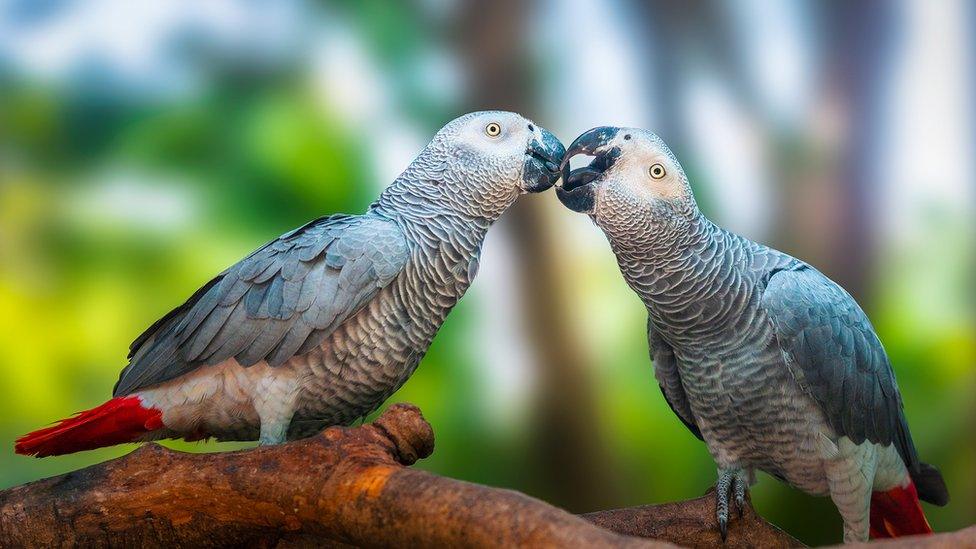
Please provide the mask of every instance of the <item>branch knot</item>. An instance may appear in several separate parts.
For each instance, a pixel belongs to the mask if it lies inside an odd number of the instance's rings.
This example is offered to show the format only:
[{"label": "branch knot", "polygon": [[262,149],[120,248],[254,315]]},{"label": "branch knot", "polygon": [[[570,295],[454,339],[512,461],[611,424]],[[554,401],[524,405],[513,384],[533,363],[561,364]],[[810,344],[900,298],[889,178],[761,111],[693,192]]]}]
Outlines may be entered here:
[{"label": "branch knot", "polygon": [[372,423],[378,429],[394,444],[398,462],[404,465],[411,465],[420,459],[426,458],[432,454],[434,447],[434,435],[432,427],[424,418],[419,408],[411,404],[399,403],[391,406]]}]

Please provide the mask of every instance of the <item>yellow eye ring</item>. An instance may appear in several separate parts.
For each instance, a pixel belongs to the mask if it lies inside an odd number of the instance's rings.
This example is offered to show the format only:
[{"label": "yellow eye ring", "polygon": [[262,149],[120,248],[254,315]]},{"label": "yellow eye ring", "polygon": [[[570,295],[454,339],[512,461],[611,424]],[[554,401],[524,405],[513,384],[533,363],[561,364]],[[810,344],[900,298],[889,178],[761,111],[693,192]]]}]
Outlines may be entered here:
[{"label": "yellow eye ring", "polygon": [[496,137],[500,135],[501,131],[501,126],[497,123],[493,122],[488,124],[485,128],[485,132],[488,136],[492,137]]},{"label": "yellow eye ring", "polygon": [[649,172],[650,176],[655,179],[661,179],[666,175],[666,171],[663,165],[659,163],[656,163],[650,167]]}]

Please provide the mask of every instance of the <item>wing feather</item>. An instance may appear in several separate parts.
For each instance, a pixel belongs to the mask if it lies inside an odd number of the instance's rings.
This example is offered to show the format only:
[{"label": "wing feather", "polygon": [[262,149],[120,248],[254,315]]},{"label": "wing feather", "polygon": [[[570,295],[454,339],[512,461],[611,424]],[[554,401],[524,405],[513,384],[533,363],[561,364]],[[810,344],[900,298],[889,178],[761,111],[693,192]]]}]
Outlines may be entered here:
[{"label": "wing feather", "polygon": [[918,456],[910,435],[895,377],[886,353],[868,318],[852,297],[838,285],[808,265],[798,264],[788,269],[776,271],[771,275],[761,301],[761,306],[769,316],[781,350],[788,365],[798,370],[798,381],[824,411],[830,426],[840,435],[846,436],[857,444],[865,440],[884,445],[893,444],[911,471],[917,471],[919,466]]},{"label": "wing feather", "polygon": [[178,377],[202,365],[217,364],[234,356],[245,367],[264,360],[275,366],[312,349],[347,319],[354,315],[399,274],[408,257],[406,240],[397,225],[388,219],[368,214],[363,216],[333,216],[317,219],[263,246],[209,282],[185,303],[162,318],[136,339],[130,348],[130,362],[121,374],[114,393],[119,396]]},{"label": "wing feather", "polygon": [[667,403],[685,426],[698,438],[703,440],[703,436],[692,411],[679,374],[676,358],[672,348],[654,329],[650,321],[648,321],[648,334],[649,348],[653,364],[655,377],[658,382]]}]

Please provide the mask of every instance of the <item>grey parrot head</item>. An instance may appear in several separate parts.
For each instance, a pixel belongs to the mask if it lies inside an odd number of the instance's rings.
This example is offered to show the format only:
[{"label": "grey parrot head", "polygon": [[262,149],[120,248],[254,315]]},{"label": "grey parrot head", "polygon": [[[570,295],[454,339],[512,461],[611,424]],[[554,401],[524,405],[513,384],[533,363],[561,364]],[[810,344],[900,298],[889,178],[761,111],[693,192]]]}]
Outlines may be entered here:
[{"label": "grey parrot head", "polygon": [[[571,210],[589,215],[607,233],[653,229],[697,214],[698,210],[687,178],[684,171],[668,147],[657,135],[645,130],[633,128],[599,127],[583,133],[570,146],[561,164],[564,182],[556,189],[559,200]],[[595,157],[588,166],[570,170],[570,158],[581,154]]]},{"label": "grey parrot head", "polygon": [[439,131],[408,172],[413,176],[441,187],[444,192],[438,194],[448,207],[464,210],[473,215],[492,217],[499,215],[520,195],[529,192],[542,192],[552,187],[560,175],[559,164],[565,153],[565,148],[551,132],[516,113],[500,111],[484,111],[466,114],[450,122]]}]

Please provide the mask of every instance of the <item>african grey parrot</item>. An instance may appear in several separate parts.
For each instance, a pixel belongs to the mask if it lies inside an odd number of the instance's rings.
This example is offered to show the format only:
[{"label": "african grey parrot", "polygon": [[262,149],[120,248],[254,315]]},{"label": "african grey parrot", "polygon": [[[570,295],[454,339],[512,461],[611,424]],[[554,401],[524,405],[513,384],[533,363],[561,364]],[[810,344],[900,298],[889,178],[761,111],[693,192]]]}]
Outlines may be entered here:
[{"label": "african grey parrot", "polygon": [[404,383],[417,366],[445,318],[476,276],[485,232],[522,193],[548,190],[558,177],[564,147],[550,132],[517,114],[493,111],[467,114],[448,123],[405,170],[362,215],[335,215],[319,218],[272,241],[210,280],[184,303],[153,324],[130,346],[129,363],[122,371],[110,401],[17,440],[17,453],[41,456],[56,455],[125,442],[169,438],[235,440],[260,440],[260,444],[275,444],[316,433],[326,426],[349,423],[371,412]]},{"label": "african grey parrot", "polygon": [[[731,491],[740,510],[748,483],[754,482],[754,471],[760,469],[813,495],[830,495],[843,518],[846,541],[931,532],[917,499],[943,506],[949,500],[946,487],[938,470],[920,461],[910,435],[895,377],[884,349],[866,315],[848,293],[807,263],[719,228],[699,211],[686,175],[668,147],[655,134],[639,129],[600,127],[582,134],[570,147],[563,164],[563,181],[556,195],[569,209],[588,214],[606,235],[627,283],[642,299],[648,312],[648,340],[656,378],[670,407],[693,434],[704,441],[718,466],[717,519],[724,539]],[[595,156],[590,165],[570,172],[569,159],[579,153]]]}]

